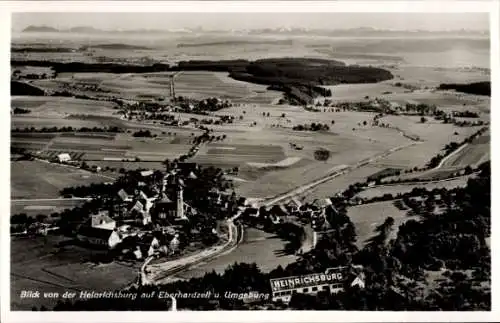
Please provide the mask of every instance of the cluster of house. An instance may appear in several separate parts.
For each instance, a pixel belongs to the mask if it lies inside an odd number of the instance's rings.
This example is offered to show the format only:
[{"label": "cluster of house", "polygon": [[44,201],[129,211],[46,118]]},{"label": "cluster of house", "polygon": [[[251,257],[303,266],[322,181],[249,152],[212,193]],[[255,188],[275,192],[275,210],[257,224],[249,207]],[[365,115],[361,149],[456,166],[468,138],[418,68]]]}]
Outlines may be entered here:
[{"label": "cluster of house", "polygon": [[262,217],[263,213],[275,224],[284,223],[286,216],[292,216],[309,221],[314,229],[319,231],[325,229],[329,229],[330,225],[326,220],[326,212],[328,208],[335,210],[330,199],[316,199],[310,203],[303,203],[293,197],[287,203],[274,205],[266,208],[259,208],[249,205],[242,213],[242,215],[250,217],[258,218]]},{"label": "cluster of house", "polygon": [[77,239],[88,245],[105,249],[115,249],[119,248],[123,254],[131,254],[136,259],[142,259],[147,256],[151,256],[161,253],[167,255],[176,253],[179,249],[180,242],[178,233],[174,230],[165,229],[163,232],[149,232],[140,230],[127,224],[118,226],[115,220],[111,218],[107,212],[100,212],[91,216],[87,223],[83,224],[78,230]]},{"label": "cluster of house", "polygon": [[[117,206],[120,225],[110,216],[109,211],[103,211],[92,215],[88,221],[79,227],[77,235],[78,240],[90,246],[111,249],[119,248],[125,252],[131,252],[140,260],[145,254],[149,256],[153,254],[162,252],[168,254],[177,252],[180,242],[179,229],[184,222],[197,215],[197,211],[183,200],[184,183],[180,176],[176,176],[176,171],[171,171],[164,176],[161,187],[153,189],[153,194],[148,195],[142,189],[136,189],[133,195],[128,193],[122,188],[117,193]],[[148,177],[153,175],[154,171],[143,171],[140,176]],[[197,178],[191,170],[187,176],[191,178]],[[139,187],[146,184],[139,182]],[[168,198],[175,195],[175,199]]]}]

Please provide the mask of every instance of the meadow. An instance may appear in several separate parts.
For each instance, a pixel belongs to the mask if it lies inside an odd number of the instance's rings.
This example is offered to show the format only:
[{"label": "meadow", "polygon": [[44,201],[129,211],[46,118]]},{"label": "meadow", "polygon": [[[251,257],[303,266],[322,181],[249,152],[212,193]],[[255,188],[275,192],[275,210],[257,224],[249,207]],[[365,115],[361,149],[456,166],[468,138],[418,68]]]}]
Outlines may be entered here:
[{"label": "meadow", "polygon": [[296,256],[284,253],[284,250],[286,242],[274,235],[252,228],[245,228],[244,237],[242,242],[235,250],[228,254],[223,254],[216,258],[205,263],[201,263],[175,276],[181,278],[188,279],[192,277],[199,277],[208,272],[215,271],[219,273],[223,273],[228,264],[233,264],[236,262],[243,262],[250,263],[255,262],[262,271],[268,272],[280,265],[285,268],[287,264],[296,261]]},{"label": "meadow", "polygon": [[17,200],[15,199],[11,200],[11,204],[10,209],[11,214],[18,214],[23,213],[29,216],[34,217],[40,214],[47,215],[47,216],[55,212],[59,213],[67,209],[71,209],[78,206],[82,205],[86,200],[59,199],[58,200],[56,196],[54,199],[33,201],[34,200]]},{"label": "meadow", "polygon": [[71,245],[63,246],[68,239],[63,237],[49,236],[31,239],[14,237],[11,242],[11,281],[10,288],[11,306],[13,310],[31,310],[33,306],[39,307],[44,306],[49,309],[53,308],[61,298],[20,298],[21,290],[39,291],[43,293],[57,292],[62,296],[63,292],[96,291],[112,291],[124,287],[135,280],[137,276],[138,264],[128,264],[115,262],[107,264],[95,264],[89,261],[92,255],[99,252]]},{"label": "meadow", "polygon": [[401,224],[411,219],[418,219],[418,216],[408,216],[406,211],[401,210],[394,206],[392,201],[383,201],[385,202],[380,202],[350,207],[347,209],[349,218],[353,223],[355,225],[357,237],[357,246],[361,249],[374,236],[378,234],[375,229],[384,222],[387,217],[391,217],[395,220],[394,222],[393,229],[389,235],[389,239],[394,239],[397,235],[397,230]]},{"label": "meadow", "polygon": [[471,143],[466,145],[461,151],[447,159],[443,164],[443,168],[450,167],[463,167],[467,166],[476,167],[480,164],[486,161],[490,160],[490,143],[491,139],[489,134],[480,137],[476,139]]},{"label": "meadow", "polygon": [[67,97],[53,97],[17,96],[11,97],[11,106],[13,107],[26,108],[31,110],[29,115],[33,117],[50,118],[64,118],[70,115],[76,114],[76,115],[80,114],[100,116],[116,116],[118,110],[112,109],[116,106],[114,103],[106,101],[86,100]]},{"label": "meadow", "polygon": [[11,199],[32,199],[55,198],[59,197],[59,191],[63,188],[70,186],[86,185],[92,183],[110,182],[110,179],[82,170],[71,167],[56,165],[39,161],[16,161],[11,163]]}]

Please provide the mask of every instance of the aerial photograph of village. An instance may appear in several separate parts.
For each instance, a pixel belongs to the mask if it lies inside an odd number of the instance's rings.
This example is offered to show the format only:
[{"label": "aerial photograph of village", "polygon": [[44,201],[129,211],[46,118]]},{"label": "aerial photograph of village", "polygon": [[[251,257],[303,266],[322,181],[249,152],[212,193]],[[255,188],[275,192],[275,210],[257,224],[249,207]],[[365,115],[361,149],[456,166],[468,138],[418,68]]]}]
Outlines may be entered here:
[{"label": "aerial photograph of village", "polygon": [[29,12],[12,14],[10,73],[10,311],[174,311],[247,310],[460,311],[491,311],[490,188],[490,34],[488,13],[127,13]]}]

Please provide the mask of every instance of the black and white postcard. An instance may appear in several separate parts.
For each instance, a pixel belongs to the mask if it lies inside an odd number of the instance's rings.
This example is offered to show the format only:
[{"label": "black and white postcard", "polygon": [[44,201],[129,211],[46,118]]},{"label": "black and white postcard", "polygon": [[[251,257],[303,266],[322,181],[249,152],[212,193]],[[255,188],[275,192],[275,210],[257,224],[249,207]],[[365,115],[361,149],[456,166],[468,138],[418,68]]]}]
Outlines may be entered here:
[{"label": "black and white postcard", "polygon": [[118,316],[102,314],[127,311],[119,316],[121,322],[141,321],[153,314],[161,321],[178,321],[208,318],[213,321],[236,320],[282,321],[309,320],[382,320],[381,314],[391,312],[384,320],[425,320],[427,313],[432,320],[493,320],[491,181],[492,79],[498,68],[498,37],[497,3],[460,1],[368,3],[316,2],[194,2],[178,3],[94,2],[72,4],[59,2],[10,2],[5,7],[3,68],[5,103],[5,163],[5,211],[2,217],[3,311],[7,318],[38,320],[49,314],[52,321],[117,320]]}]

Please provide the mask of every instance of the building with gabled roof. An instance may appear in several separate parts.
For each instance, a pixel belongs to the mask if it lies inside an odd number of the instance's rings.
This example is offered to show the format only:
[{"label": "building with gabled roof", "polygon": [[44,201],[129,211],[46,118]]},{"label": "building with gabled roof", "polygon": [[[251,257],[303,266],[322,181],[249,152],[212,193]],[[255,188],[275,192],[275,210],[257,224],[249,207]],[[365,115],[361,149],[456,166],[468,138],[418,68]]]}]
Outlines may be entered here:
[{"label": "building with gabled roof", "polygon": [[62,153],[58,155],[57,154],[57,158],[60,163],[68,162],[71,161],[71,156],[67,153]]},{"label": "building with gabled roof", "polygon": [[141,171],[140,174],[142,177],[148,177],[152,175],[153,175],[154,171],[152,170],[144,170],[146,171]]},{"label": "building with gabled roof", "polygon": [[193,179],[197,179],[197,177],[194,173],[194,172],[191,171],[188,175],[188,178]]},{"label": "building with gabled roof", "polygon": [[109,212],[105,211],[102,211],[97,214],[93,214],[90,219],[90,226],[94,228],[96,228],[112,230],[116,228],[116,221],[112,219],[109,215]]},{"label": "building with gabled roof", "polygon": [[77,239],[83,243],[94,247],[112,249],[118,245],[122,240],[118,232],[114,230],[105,229],[101,228],[96,228],[87,226],[83,226],[78,229],[77,235]]},{"label": "building with gabled roof", "polygon": [[332,205],[332,203],[330,199],[325,198],[323,199],[315,199],[312,203],[311,205],[314,207],[319,208],[324,208]]},{"label": "building with gabled roof", "polygon": [[125,202],[131,201],[132,199],[129,195],[124,189],[119,189],[121,190],[117,193],[121,200]]},{"label": "building with gabled roof", "polygon": [[285,207],[291,211],[289,212],[298,212],[302,204],[301,202],[294,198],[293,198],[287,203],[286,203]]},{"label": "building with gabled roof", "polygon": [[128,212],[130,212],[130,213],[135,211],[140,213],[141,212],[144,210],[145,205],[138,199],[134,201],[129,205]]}]

